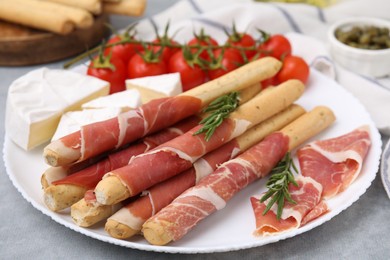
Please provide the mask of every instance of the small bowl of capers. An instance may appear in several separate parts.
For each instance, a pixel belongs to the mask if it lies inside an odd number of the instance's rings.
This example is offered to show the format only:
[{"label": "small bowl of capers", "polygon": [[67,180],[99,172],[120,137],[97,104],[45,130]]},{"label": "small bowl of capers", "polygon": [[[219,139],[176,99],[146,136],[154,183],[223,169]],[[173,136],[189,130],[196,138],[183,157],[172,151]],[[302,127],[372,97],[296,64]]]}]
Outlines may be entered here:
[{"label": "small bowl of capers", "polygon": [[340,20],[331,26],[328,33],[330,52],[333,59],[344,68],[365,76],[374,77],[384,77],[390,75],[390,21],[378,18],[358,17]]}]

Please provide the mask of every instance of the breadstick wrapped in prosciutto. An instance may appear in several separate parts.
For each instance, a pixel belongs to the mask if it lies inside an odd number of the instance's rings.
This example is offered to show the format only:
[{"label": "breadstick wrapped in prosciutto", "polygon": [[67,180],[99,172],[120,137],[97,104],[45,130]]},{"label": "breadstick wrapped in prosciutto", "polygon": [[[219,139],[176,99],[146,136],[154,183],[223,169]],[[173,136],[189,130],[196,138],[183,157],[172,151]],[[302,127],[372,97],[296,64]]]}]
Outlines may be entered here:
[{"label": "breadstick wrapped in prosciutto", "polygon": [[269,78],[276,74],[281,67],[281,63],[277,60],[273,58],[268,57],[247,64],[219,78],[201,85],[177,96],[153,100],[134,110],[123,113],[115,118],[81,127],[81,130],[52,142],[44,148],[44,157],[46,162],[52,166],[58,166],[70,164],[78,161],[82,161],[100,154],[106,151],[116,149],[135,140],[169,126],[191,115],[198,113],[202,108],[213,100],[222,95],[235,91],[241,90],[256,84],[262,80]]},{"label": "breadstick wrapped in prosciutto", "polygon": [[[154,186],[148,190],[143,192],[143,196],[127,205],[109,219],[106,225],[107,232],[114,237],[124,239],[129,237],[137,233],[141,230],[141,225],[150,217],[156,213],[163,207],[167,205],[176,197],[185,190],[194,185],[203,177],[211,173],[220,164],[234,157],[239,153],[245,150],[271,132],[279,129],[304,113],[304,109],[297,105],[292,105],[283,111],[249,130],[242,135],[210,153],[197,160],[190,169],[176,176]],[[94,224],[110,216],[121,207],[123,203],[115,204],[115,206],[107,205],[102,205],[95,203],[93,196],[89,196],[72,205],[71,210],[72,219],[80,226],[86,227]]]},{"label": "breadstick wrapped in prosciutto", "polygon": [[137,194],[150,187],[190,168],[195,161],[207,153],[216,149],[236,137],[240,135],[250,128],[286,108],[290,105],[302,95],[304,90],[304,85],[299,80],[290,80],[276,87],[269,88],[262,92],[230,114],[215,130],[209,141],[205,139],[205,134],[194,135],[202,128],[202,125],[195,127],[184,134],[150,151],[139,156],[133,157],[127,166],[115,170],[108,173],[104,176],[103,180],[99,182],[95,189],[96,198],[99,203],[107,205],[112,205]]},{"label": "breadstick wrapped in prosciutto", "polygon": [[237,157],[223,164],[215,171],[201,180],[197,185],[187,190],[170,204],[154,216],[144,223],[142,230],[144,236],[151,244],[158,245],[163,245],[181,238],[186,234],[200,221],[217,210],[222,209],[231,198],[238,192],[254,181],[267,175],[272,169],[284,156],[287,152],[330,125],[335,119],[332,111],[325,107],[319,107],[302,116],[281,130],[272,134],[268,135],[265,139]]},{"label": "breadstick wrapped in prosciutto", "polygon": [[112,236],[121,239],[126,239],[140,232],[143,223],[187,189],[193,186],[206,176],[213,172],[217,166],[235,157],[259,141],[272,132],[278,130],[292,121],[304,113],[304,109],[297,105],[293,105],[249,130],[242,135],[232,140],[228,143],[217,149],[207,154],[193,164],[192,168],[174,177],[156,185],[149,189],[144,196],[128,204],[108,219],[104,229]]},{"label": "breadstick wrapped in prosciutto", "polygon": [[[173,126],[160,131],[156,134],[145,137],[141,143],[134,144],[129,147],[118,152],[112,153],[107,156],[102,160],[97,163],[96,162],[98,158],[94,157],[70,166],[53,167],[45,172],[41,180],[45,188],[44,193],[44,200],[51,210],[58,211],[71,205],[81,199],[86,190],[95,188],[96,184],[100,181],[103,175],[107,172],[118,168],[127,165],[131,157],[145,152],[186,132],[198,124],[200,120],[200,116],[192,116],[181,121]],[[238,98],[241,103],[245,103],[261,91],[259,86],[255,85],[240,91]],[[66,177],[68,172],[80,167],[84,167],[72,176]],[[82,166],[90,161],[94,164],[87,168]]]},{"label": "breadstick wrapped in prosciutto", "polygon": [[[47,207],[55,212],[69,207],[73,204],[82,199],[86,191],[90,189],[94,189],[96,185],[102,178],[105,173],[128,164],[131,157],[141,154],[159,145],[184,133],[199,123],[200,118],[196,116],[193,116],[181,121],[174,126],[165,129],[153,135],[145,137],[142,142],[136,143],[123,150],[110,154],[102,160],[88,167],[70,175],[52,182],[48,187],[44,189],[44,201]],[[59,169],[59,175],[63,174]]]}]

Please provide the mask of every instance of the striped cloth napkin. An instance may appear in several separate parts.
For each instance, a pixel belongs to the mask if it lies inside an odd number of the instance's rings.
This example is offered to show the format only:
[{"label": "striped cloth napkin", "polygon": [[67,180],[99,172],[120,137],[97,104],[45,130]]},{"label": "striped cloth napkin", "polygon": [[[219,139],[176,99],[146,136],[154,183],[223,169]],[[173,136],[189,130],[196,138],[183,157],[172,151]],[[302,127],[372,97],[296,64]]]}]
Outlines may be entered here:
[{"label": "striped cloth napkin", "polygon": [[168,21],[170,24],[169,35],[175,34],[175,39],[184,42],[192,38],[194,32],[199,32],[200,28],[204,28],[206,32],[222,44],[226,39],[225,30],[229,31],[234,22],[238,31],[245,31],[258,36],[257,27],[270,33],[284,33],[291,40],[294,54],[302,56],[314,68],[337,81],[359,99],[371,115],[381,133],[385,135],[390,135],[390,77],[378,79],[365,77],[351,72],[334,63],[328,52],[326,34],[330,25],[340,19],[352,16],[369,16],[390,19],[390,0],[338,0],[337,4],[322,9],[313,5],[301,4],[273,3],[264,3],[247,0],[181,0],[170,8],[152,17],[140,21],[137,27],[138,35],[144,40],[152,40],[155,36],[153,26],[162,33]]}]

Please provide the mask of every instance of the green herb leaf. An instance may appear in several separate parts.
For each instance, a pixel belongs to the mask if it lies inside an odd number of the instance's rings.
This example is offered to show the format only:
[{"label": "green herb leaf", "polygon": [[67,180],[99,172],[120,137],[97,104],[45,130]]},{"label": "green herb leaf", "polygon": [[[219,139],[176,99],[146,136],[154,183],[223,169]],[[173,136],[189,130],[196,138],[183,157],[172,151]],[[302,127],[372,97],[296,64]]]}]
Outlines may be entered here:
[{"label": "green herb leaf", "polygon": [[201,120],[200,124],[204,125],[196,133],[195,131],[194,135],[199,135],[197,134],[205,133],[205,140],[208,141],[211,137],[217,128],[222,124],[223,120],[227,118],[230,114],[232,112],[238,107],[239,103],[238,92],[232,92],[222,96],[216,99],[209,104],[203,111],[205,113],[211,113],[207,117]]},{"label": "green herb leaf", "polygon": [[271,174],[272,174],[266,184],[268,191],[260,198],[260,202],[263,202],[270,198],[270,199],[263,213],[264,216],[276,202],[278,206],[277,209],[277,219],[280,220],[286,200],[290,203],[297,204],[292,198],[288,190],[288,187],[291,182],[294,186],[298,186],[294,178],[292,170],[298,173],[297,169],[292,160],[290,152],[288,152],[280,162],[272,169]]}]

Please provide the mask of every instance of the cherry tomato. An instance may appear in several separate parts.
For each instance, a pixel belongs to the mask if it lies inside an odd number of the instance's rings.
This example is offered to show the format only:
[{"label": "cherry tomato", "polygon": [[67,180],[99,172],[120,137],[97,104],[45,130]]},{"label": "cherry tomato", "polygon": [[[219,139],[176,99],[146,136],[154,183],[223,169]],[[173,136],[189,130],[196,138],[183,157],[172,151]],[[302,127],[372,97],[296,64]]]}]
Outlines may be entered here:
[{"label": "cherry tomato", "polygon": [[[203,46],[218,46],[218,42],[213,38],[210,36],[205,34],[203,28],[198,35],[196,33],[194,36],[188,43],[189,46],[198,46],[196,45]],[[203,59],[208,61],[210,60],[209,53],[207,49],[205,49],[198,55]],[[200,50],[198,49],[200,48],[191,48],[191,50],[194,54],[195,53]]]},{"label": "cherry tomato", "polygon": [[[228,37],[227,43],[233,46],[249,48],[255,48],[256,44],[256,42],[252,36],[246,33],[238,33],[235,28],[235,26],[233,26],[233,33],[230,35]],[[241,51],[237,49],[236,49],[240,54],[243,53],[245,54],[247,60],[250,60],[257,52],[255,49],[251,50],[245,50]]]},{"label": "cherry tomato", "polygon": [[276,34],[270,37],[270,38],[260,45],[258,49],[262,57],[263,56],[271,56],[281,60],[286,56],[290,55],[292,51],[291,45],[288,39],[282,35]]},{"label": "cherry tomato", "polygon": [[186,91],[199,85],[204,83],[207,79],[207,75],[205,71],[197,64],[192,63],[195,61],[186,59],[187,55],[184,50],[179,50],[181,51],[175,53],[171,58],[169,62],[169,72],[171,73],[176,72],[180,73],[183,91]]},{"label": "cherry tomato", "polygon": [[128,69],[127,78],[134,78],[160,75],[168,73],[168,69],[165,61],[163,61],[161,56],[154,56],[157,54],[150,50],[145,50],[144,52],[134,55],[130,60],[128,64]]},{"label": "cherry tomato", "polygon": [[261,88],[264,89],[270,86],[274,86],[277,85],[276,79],[275,77],[271,77],[271,78],[266,79],[262,81],[261,82]]},{"label": "cherry tomato", "polygon": [[290,79],[297,79],[301,81],[302,81],[305,85],[307,81],[310,73],[310,70],[308,64],[300,57],[291,55],[286,57],[285,57],[283,61],[283,65],[281,69],[276,76],[277,83],[281,83],[286,81]]},{"label": "cherry tomato", "polygon": [[241,66],[243,62],[241,55],[234,50],[233,49],[229,49],[221,50],[223,49],[218,49],[212,52],[214,57],[213,57],[212,61],[209,66],[208,74],[210,79],[215,79]]},{"label": "cherry tomato", "polygon": [[[131,57],[143,49],[142,45],[138,43],[126,43],[124,44],[119,44],[111,47],[107,47],[104,51],[105,55],[109,55],[111,52],[111,57],[115,59],[120,59],[126,64],[127,64]],[[123,40],[129,39],[133,39],[135,38],[121,35],[117,35],[110,39],[107,43],[108,44],[119,42]]]},{"label": "cherry tomato", "polygon": [[92,60],[89,66],[87,71],[87,75],[90,75],[106,81],[110,83],[110,94],[125,90],[126,88],[125,84],[126,76],[126,67],[122,60],[118,59],[112,58],[108,60],[106,55],[103,59],[99,56]]},{"label": "cherry tomato", "polygon": [[150,47],[154,52],[158,52],[162,47],[165,43],[165,45],[163,48],[161,55],[163,60],[167,63],[168,63],[171,56],[175,53],[180,50],[180,47],[172,47],[166,46],[167,44],[172,45],[178,44],[177,42],[171,39],[165,39],[161,38],[161,39],[158,38],[154,40],[153,39],[152,43],[160,44],[160,46],[156,45],[154,45]]}]

